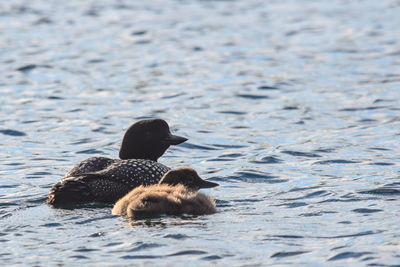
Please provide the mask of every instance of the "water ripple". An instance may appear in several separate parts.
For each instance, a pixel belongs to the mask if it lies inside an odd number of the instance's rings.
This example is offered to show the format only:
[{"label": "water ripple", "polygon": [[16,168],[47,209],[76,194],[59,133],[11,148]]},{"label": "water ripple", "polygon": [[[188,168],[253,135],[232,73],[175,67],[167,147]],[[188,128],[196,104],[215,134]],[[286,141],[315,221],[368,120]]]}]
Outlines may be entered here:
[{"label": "water ripple", "polygon": [[[399,262],[396,206],[400,206],[399,153],[400,45],[398,35],[400,4],[395,1],[320,1],[174,1],[76,1],[2,1],[0,11],[2,50],[0,54],[0,156],[2,160],[0,171],[0,241],[7,250],[0,254],[2,265],[123,265],[205,266],[322,265],[327,262],[339,265],[395,265]],[[124,130],[136,120],[159,117],[169,122],[172,132],[189,138],[189,142],[170,147],[160,161],[170,167],[191,166],[219,183],[219,187],[201,190],[216,200],[217,213],[209,216],[163,216],[133,220],[111,215],[112,205],[94,203],[56,210],[43,203],[49,189],[72,165],[89,156],[116,155]]]},{"label": "water ripple", "polygon": [[394,163],[384,162],[373,162],[375,163],[370,163],[369,165],[384,166],[390,166],[395,165]]},{"label": "water ripple", "polygon": [[293,151],[285,150],[280,152],[286,154],[293,156],[299,157],[303,157],[312,158],[321,157],[320,155],[313,153],[307,152]]},{"label": "water ripple", "polygon": [[161,244],[153,243],[145,243],[139,242],[135,247],[126,251],[127,252],[133,252],[137,251],[146,250],[159,247],[163,246]]},{"label": "water ripple", "polygon": [[315,238],[326,239],[338,239],[352,237],[358,237],[362,236],[371,235],[379,234],[385,231],[375,230],[377,231],[364,231],[353,234],[344,235],[330,236],[317,237]]},{"label": "water ripple", "polygon": [[357,258],[361,257],[365,255],[369,255],[373,253],[369,252],[342,252],[328,259],[328,261],[332,261],[341,260],[352,258]]},{"label": "water ripple", "polygon": [[264,157],[259,160],[254,160],[250,161],[250,163],[263,164],[276,164],[281,163],[284,161],[275,156],[267,156],[265,157]]},{"label": "water ripple", "polygon": [[310,252],[308,251],[281,251],[283,252],[278,252],[272,255],[271,258],[282,258],[294,256]]},{"label": "water ripple", "polygon": [[207,252],[199,250],[182,250],[184,251],[175,252],[177,253],[168,254],[167,256],[171,257],[172,256],[178,256],[195,255],[200,255],[207,254]]},{"label": "water ripple", "polygon": [[181,144],[181,146],[189,149],[206,150],[216,150],[219,149],[211,146],[199,145],[198,145],[188,142],[184,142],[186,143]]},{"label": "water ripple", "polygon": [[384,195],[400,195],[400,190],[398,189],[392,188],[380,187],[382,188],[378,188],[364,191],[360,191],[359,193],[363,194],[367,194]]},{"label": "water ripple", "polygon": [[211,261],[219,260],[224,258],[225,257],[221,257],[216,255],[212,255],[208,256],[200,258],[200,260]]},{"label": "water ripple", "polygon": [[348,160],[339,159],[335,159],[333,160],[329,160],[317,161],[313,163],[316,164],[327,165],[334,164],[352,164],[359,163],[358,161]]},{"label": "water ripple", "polygon": [[270,98],[269,97],[265,95],[251,94],[236,94],[237,97],[248,99],[255,100],[266,99]]},{"label": "water ripple", "polygon": [[377,209],[361,208],[357,208],[359,209],[354,209],[351,211],[358,213],[372,213],[384,211],[381,209]]},{"label": "water ripple", "polygon": [[20,131],[9,129],[2,129],[1,131],[0,129],[0,133],[5,135],[14,136],[26,136],[26,133]]},{"label": "water ripple", "polygon": [[188,236],[183,234],[168,234],[163,237],[165,238],[170,238],[178,240],[183,240],[191,237]]},{"label": "water ripple", "polygon": [[218,111],[218,113],[224,114],[239,115],[244,115],[248,113],[243,111],[229,110],[224,110],[222,111]]},{"label": "water ripple", "polygon": [[273,86],[264,85],[260,86],[256,89],[263,90],[277,90],[280,88],[277,86]]},{"label": "water ripple", "polygon": [[121,256],[122,259],[155,259],[162,258],[161,256],[149,255],[124,255],[126,256]]},{"label": "water ripple", "polygon": [[281,179],[277,176],[264,172],[261,171],[248,169],[249,170],[243,170],[235,172],[232,176],[225,177],[226,180],[235,180],[243,182],[256,183],[261,183],[259,182],[266,183],[280,183],[285,182],[288,180],[286,179]]}]

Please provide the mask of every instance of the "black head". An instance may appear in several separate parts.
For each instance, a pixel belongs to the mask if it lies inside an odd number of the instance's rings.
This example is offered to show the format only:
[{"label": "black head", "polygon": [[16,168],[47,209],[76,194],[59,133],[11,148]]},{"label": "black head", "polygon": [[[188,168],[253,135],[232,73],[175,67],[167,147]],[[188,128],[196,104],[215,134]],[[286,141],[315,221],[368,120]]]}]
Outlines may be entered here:
[{"label": "black head", "polygon": [[184,168],[174,169],[170,170],[166,173],[164,175],[159,182],[159,184],[163,184],[174,185],[181,184],[190,189],[196,191],[202,188],[210,188],[218,186],[219,184],[213,182],[207,181],[202,179],[193,168],[186,167]]},{"label": "black head", "polygon": [[123,138],[120,149],[119,154],[120,159],[148,159],[156,161],[160,157],[163,155],[170,145],[176,145],[186,141],[187,138],[182,137],[171,134],[168,124],[164,120],[158,119],[148,119],[139,121],[130,126],[126,132]]}]

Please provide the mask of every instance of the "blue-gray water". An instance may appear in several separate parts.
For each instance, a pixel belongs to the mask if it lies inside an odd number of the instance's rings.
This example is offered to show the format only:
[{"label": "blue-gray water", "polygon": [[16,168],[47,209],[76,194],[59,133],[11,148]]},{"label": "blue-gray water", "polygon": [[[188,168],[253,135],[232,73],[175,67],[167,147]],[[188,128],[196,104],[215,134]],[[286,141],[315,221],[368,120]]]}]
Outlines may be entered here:
[{"label": "blue-gray water", "polygon": [[[400,146],[400,2],[396,0],[336,1],[166,1],[30,1],[15,0],[0,2],[0,264],[5,265],[160,265],[177,266],[332,265],[387,266],[400,264],[400,170],[399,166]],[[168,151],[159,161],[171,167],[193,166],[204,178],[220,183],[220,187],[203,191],[217,200],[218,214],[206,216],[163,217],[146,221],[131,221],[111,214],[111,206],[85,208],[72,210],[54,209],[44,204],[47,192],[75,163],[94,155],[116,157],[124,130],[133,122],[147,117],[159,117],[168,121],[174,133],[188,137],[189,141]]]}]

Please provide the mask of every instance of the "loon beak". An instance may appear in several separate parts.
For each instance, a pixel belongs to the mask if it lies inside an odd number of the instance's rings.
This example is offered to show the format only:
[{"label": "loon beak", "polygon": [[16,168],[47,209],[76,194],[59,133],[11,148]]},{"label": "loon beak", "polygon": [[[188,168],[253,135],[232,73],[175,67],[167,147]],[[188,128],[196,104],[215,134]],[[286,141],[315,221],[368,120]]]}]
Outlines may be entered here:
[{"label": "loon beak", "polygon": [[199,185],[200,188],[210,188],[215,187],[220,185],[217,183],[212,182],[204,180],[202,180]]},{"label": "loon beak", "polygon": [[164,142],[170,145],[177,145],[184,142],[188,140],[187,138],[182,137],[170,134],[165,138],[163,140]]}]

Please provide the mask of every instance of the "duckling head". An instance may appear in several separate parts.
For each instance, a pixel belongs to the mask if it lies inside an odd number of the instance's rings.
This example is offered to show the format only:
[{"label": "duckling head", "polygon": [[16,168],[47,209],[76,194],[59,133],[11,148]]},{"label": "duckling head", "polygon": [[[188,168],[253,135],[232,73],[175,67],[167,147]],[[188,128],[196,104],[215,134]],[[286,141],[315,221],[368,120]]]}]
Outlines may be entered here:
[{"label": "duckling head", "polygon": [[204,180],[200,177],[194,169],[189,167],[184,167],[186,168],[181,168],[169,170],[167,173],[166,172],[159,182],[159,184],[167,184],[172,186],[180,184],[184,185],[187,188],[193,191],[197,191],[203,188],[210,188],[214,187],[219,186],[219,184],[212,182]]}]

